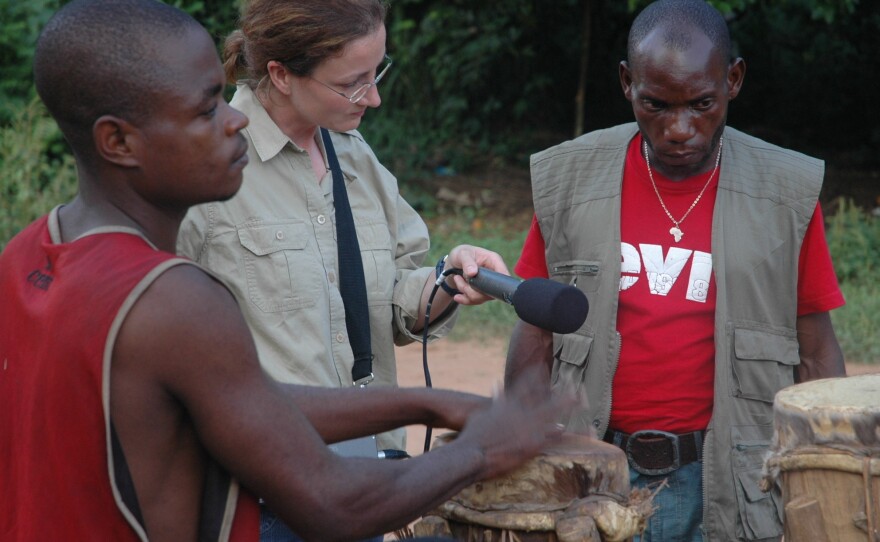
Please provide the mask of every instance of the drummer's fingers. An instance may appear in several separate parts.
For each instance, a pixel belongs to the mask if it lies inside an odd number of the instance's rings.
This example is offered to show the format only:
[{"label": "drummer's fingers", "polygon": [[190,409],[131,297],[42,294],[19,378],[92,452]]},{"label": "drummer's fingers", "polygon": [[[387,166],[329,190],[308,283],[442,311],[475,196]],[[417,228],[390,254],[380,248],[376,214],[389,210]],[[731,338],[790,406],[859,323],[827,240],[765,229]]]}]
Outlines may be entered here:
[{"label": "drummer's fingers", "polygon": [[540,367],[531,367],[522,373],[522,378],[518,378],[505,393],[510,400],[521,402],[527,409],[546,411],[548,416],[557,421],[566,422],[574,412],[584,410],[588,403],[584,387],[573,384],[563,384],[554,388],[552,392],[546,385],[546,381],[539,377]]},{"label": "drummer's fingers", "polygon": [[546,397],[542,400],[526,402],[520,400],[516,395],[496,398],[496,407],[505,410],[510,419],[514,420],[513,427],[508,428],[509,435],[527,441],[517,446],[542,448],[564,431],[565,426],[561,422],[567,418],[567,412],[572,403],[565,397]]},{"label": "drummer's fingers", "polygon": [[547,401],[550,395],[550,388],[547,386],[546,379],[541,373],[543,369],[535,365],[531,365],[523,369],[518,378],[505,390],[505,394],[514,399],[528,405],[536,405]]}]

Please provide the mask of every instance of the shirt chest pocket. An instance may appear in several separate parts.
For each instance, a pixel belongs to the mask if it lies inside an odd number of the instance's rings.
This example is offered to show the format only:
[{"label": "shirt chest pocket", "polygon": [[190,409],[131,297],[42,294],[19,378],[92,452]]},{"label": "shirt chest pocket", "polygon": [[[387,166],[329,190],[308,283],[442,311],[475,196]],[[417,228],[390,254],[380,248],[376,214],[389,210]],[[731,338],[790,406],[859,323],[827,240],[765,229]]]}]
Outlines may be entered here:
[{"label": "shirt chest pocket", "polygon": [[357,222],[356,227],[358,235],[358,242],[362,258],[365,282],[370,305],[385,305],[390,304],[396,275],[396,268],[393,260],[391,246],[391,238],[387,225],[383,222]]},{"label": "shirt chest pocket", "polygon": [[301,221],[278,221],[253,224],[246,223],[236,227],[242,251],[242,261],[249,301],[265,313],[282,312],[315,306],[317,294],[321,287],[319,266],[316,258],[310,254],[308,248],[312,235],[309,225]]}]

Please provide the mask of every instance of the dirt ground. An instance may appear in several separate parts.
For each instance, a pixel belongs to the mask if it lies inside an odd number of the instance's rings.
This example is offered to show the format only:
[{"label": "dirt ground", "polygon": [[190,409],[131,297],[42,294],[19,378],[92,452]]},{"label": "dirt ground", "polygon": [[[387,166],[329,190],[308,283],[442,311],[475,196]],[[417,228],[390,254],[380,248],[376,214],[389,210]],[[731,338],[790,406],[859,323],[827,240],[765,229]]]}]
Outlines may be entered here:
[{"label": "dirt ground", "polygon": [[[496,340],[487,342],[441,340],[428,345],[427,356],[433,387],[460,390],[488,396],[492,394],[494,385],[501,386],[506,350],[506,342]],[[397,348],[398,377],[401,386],[424,386],[425,382],[422,360],[422,345],[417,343]],[[407,451],[412,455],[421,454],[424,446],[424,427],[407,427]],[[870,373],[880,373],[880,365],[866,365],[847,363],[847,374],[852,375]]]}]

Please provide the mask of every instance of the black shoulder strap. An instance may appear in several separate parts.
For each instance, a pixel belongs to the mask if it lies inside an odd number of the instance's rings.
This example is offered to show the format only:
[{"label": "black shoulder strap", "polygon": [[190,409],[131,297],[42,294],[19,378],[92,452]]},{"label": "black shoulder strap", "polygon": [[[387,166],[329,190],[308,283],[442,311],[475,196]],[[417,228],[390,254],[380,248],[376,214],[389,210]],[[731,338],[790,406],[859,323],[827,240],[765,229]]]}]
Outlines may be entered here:
[{"label": "black shoulder strap", "polygon": [[321,133],[333,179],[333,190],[337,236],[340,289],[345,309],[347,330],[354,357],[352,377],[355,384],[367,384],[372,378],[372,359],[369,314],[362,260],[355,227],[343,176],[329,133],[326,129],[321,128]]}]

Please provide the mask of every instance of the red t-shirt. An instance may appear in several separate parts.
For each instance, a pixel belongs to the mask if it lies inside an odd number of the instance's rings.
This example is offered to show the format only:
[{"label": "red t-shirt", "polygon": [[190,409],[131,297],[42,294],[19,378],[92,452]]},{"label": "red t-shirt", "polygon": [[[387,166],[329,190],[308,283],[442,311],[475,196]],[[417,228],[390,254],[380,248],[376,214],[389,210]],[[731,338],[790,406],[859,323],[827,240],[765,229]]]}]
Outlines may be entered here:
[{"label": "red t-shirt", "polygon": [[[678,243],[669,232],[672,223],[663,210],[652,186],[641,150],[642,137],[638,134],[630,144],[625,163],[621,208],[621,275],[617,327],[622,337],[620,357],[612,388],[613,396],[610,427],[628,433],[647,428],[682,433],[706,428],[712,413],[714,378],[714,318],[716,289],[712,272],[711,245],[712,220],[719,173],[714,176],[699,201],[679,226],[684,234]],[[800,254],[798,288],[798,315],[827,311],[845,304],[833,268],[825,237],[821,210],[818,206],[808,227]],[[654,169],[653,175],[663,200],[673,217],[680,220],[706,184],[712,171],[680,181],[671,181]],[[538,221],[534,218],[514,271],[523,278],[548,277],[544,243]]]}]

